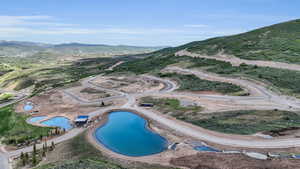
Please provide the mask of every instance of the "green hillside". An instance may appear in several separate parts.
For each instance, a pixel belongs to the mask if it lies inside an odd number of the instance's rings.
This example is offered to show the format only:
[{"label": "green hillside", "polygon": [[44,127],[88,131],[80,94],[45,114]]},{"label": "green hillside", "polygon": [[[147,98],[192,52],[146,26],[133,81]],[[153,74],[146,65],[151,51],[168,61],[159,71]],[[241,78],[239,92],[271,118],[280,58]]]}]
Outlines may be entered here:
[{"label": "green hillside", "polygon": [[203,54],[214,55],[220,52],[227,54],[233,55],[240,58],[254,60],[269,60],[282,62],[295,63],[300,64],[300,19],[295,20],[274,25],[266,27],[245,33],[240,34],[232,36],[220,37],[206,40],[202,41],[193,42],[182,46],[179,48],[185,48],[189,51]]},{"label": "green hillside", "polygon": [[186,56],[175,56],[174,54],[178,51],[186,49],[192,52],[213,55],[223,50],[225,53],[234,55],[245,59],[268,60],[285,62],[298,63],[300,64],[300,20],[295,20],[252,31],[250,32],[233,36],[222,37],[191,43],[177,47],[171,48],[167,48],[133,59],[118,66],[113,72],[132,72],[136,74],[152,73],[155,74],[169,65],[181,63],[180,64],[188,68],[199,68],[204,70],[223,75],[241,77],[246,77],[262,81],[266,83],[271,87],[277,89],[286,94],[300,97],[300,72],[296,71],[272,68],[253,66],[243,64],[239,66],[233,66],[229,63],[212,59],[208,59],[194,58]]}]

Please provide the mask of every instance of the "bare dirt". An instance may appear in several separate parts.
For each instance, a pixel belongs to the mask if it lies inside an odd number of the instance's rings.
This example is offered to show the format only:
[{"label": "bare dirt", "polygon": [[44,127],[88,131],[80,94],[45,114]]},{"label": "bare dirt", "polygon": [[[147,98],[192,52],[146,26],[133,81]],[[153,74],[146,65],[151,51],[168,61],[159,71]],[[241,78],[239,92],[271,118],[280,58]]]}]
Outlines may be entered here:
[{"label": "bare dirt", "polygon": [[[24,101],[23,101],[16,106],[16,111],[28,114],[39,115],[61,115],[66,116],[73,119],[76,116],[80,114],[86,114],[92,111],[99,109],[99,107],[87,106],[83,106],[78,104],[68,97],[63,95],[62,91],[57,90],[54,90],[47,92],[38,96],[35,96]],[[27,101],[33,103],[34,107],[31,111],[24,112],[23,108]]]},{"label": "bare dirt", "polygon": [[300,71],[300,65],[295,64],[291,64],[280,62],[267,61],[255,60],[251,60],[241,59],[237,57],[220,53],[214,56],[210,56],[198,54],[196,53],[192,53],[186,50],[182,50],[178,52],[174,55],[181,56],[186,56],[203,58],[220,60],[221,61],[229,62],[234,66],[238,66],[243,63],[249,65],[255,65],[263,67],[271,67],[280,69],[284,69]]},{"label": "bare dirt", "polygon": [[93,101],[108,97],[113,96],[114,96],[114,93],[110,93],[108,92],[95,89],[87,87],[87,88],[80,86],[81,87],[76,87],[69,90],[69,91],[78,96],[84,99],[89,101]]},{"label": "bare dirt", "polygon": [[171,161],[171,164],[179,166],[181,166],[193,169],[299,169],[300,167],[300,160],[288,159],[265,160],[258,160],[239,154],[232,154],[210,153],[199,153],[195,155],[194,155],[177,158],[173,158]]},{"label": "bare dirt", "polygon": [[104,77],[95,79],[93,82],[100,86],[104,88],[108,88],[116,90],[127,93],[141,93],[147,91],[155,90],[159,88],[163,87],[163,85],[157,81],[146,79],[148,78],[139,77],[135,76],[125,77],[120,76],[122,77]]}]

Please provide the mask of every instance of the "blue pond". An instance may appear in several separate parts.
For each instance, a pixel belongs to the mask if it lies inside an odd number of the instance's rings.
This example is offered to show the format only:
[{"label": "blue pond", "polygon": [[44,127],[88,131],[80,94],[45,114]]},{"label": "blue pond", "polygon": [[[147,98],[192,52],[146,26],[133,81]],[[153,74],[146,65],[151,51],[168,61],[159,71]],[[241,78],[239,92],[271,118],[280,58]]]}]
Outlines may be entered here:
[{"label": "blue pond", "polygon": [[29,111],[33,109],[33,106],[28,104],[27,103],[24,107],[25,112],[26,111]]},{"label": "blue pond", "polygon": [[296,159],[300,159],[300,153],[299,155],[295,155],[295,157]]},{"label": "blue pond", "polygon": [[34,123],[42,120],[46,118],[48,116],[35,116],[37,117],[33,117],[29,119],[29,121],[30,123]]},{"label": "blue pond", "polygon": [[168,143],[166,139],[162,137],[158,134],[151,131],[147,126],[148,124],[146,120],[139,116],[131,112],[116,111],[118,112],[113,112],[109,114],[107,123],[100,127],[95,131],[94,135],[97,141],[99,142],[109,149],[117,153],[122,154],[128,156],[144,156],[159,153],[167,149],[167,145]]},{"label": "blue pond", "polygon": [[62,117],[55,117],[53,118],[52,118],[48,120],[41,122],[41,124],[48,126],[55,127],[59,127],[66,130],[70,130],[72,127],[68,118]]},{"label": "blue pond", "polygon": [[220,152],[222,151],[206,146],[197,146],[193,148],[198,151],[215,152]]}]

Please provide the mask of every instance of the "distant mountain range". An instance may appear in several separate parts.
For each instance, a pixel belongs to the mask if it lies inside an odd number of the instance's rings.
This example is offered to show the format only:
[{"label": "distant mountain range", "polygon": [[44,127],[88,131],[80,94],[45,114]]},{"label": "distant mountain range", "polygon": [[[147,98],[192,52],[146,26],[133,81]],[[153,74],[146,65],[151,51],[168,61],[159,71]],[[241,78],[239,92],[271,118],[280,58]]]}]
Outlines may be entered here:
[{"label": "distant mountain range", "polygon": [[161,46],[155,47],[134,46],[118,45],[92,44],[73,43],[55,44],[37,43],[33,42],[13,41],[6,41],[2,40],[0,43],[0,57],[24,57],[33,56],[39,53],[46,54],[44,53],[58,54],[62,54],[85,55],[98,55],[96,54],[103,55],[111,55],[132,54],[152,52],[163,48],[165,48]]}]

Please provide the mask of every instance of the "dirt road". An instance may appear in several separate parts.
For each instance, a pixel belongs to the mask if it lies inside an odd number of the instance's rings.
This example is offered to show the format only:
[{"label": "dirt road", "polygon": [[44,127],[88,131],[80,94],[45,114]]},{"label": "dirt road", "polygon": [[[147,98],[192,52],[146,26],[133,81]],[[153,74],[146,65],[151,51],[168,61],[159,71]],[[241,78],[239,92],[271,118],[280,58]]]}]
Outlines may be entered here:
[{"label": "dirt road", "polygon": [[211,56],[204,55],[188,52],[190,51],[185,50],[181,50],[174,54],[178,56],[186,56],[204,58],[211,59],[215,59],[221,61],[229,62],[233,65],[237,66],[243,63],[244,63],[248,65],[256,65],[262,67],[270,67],[274,68],[283,69],[293,70],[300,71],[300,65],[295,64],[291,64],[280,62],[267,61],[253,60],[248,60],[242,59],[232,56],[225,55]]}]

